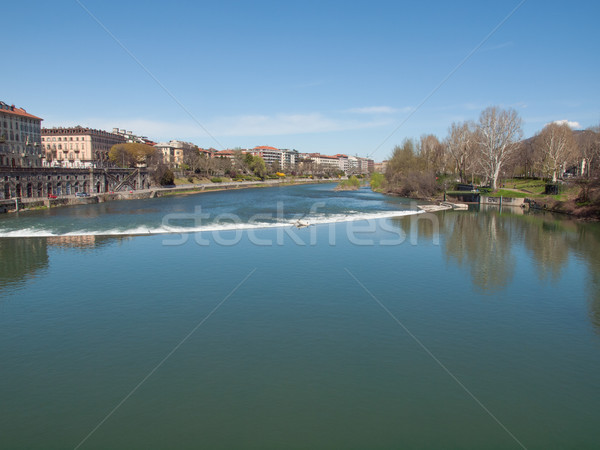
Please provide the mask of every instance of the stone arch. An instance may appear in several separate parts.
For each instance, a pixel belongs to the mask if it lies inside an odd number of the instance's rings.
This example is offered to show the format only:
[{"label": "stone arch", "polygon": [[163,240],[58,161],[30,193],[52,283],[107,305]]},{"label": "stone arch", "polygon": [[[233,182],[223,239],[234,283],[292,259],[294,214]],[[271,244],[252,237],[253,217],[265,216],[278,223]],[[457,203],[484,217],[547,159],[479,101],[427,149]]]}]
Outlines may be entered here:
[{"label": "stone arch", "polygon": [[83,182],[83,192],[91,193],[90,192],[89,183],[90,182],[86,180],[86,181]]},{"label": "stone arch", "polygon": [[33,197],[33,187],[32,183],[27,183],[26,188],[26,197],[29,198]]},{"label": "stone arch", "polygon": [[37,184],[36,195],[38,197],[42,197],[43,195],[43,184],[44,183],[40,182]]},{"label": "stone arch", "polygon": [[59,181],[56,185],[55,195],[60,196],[62,193],[62,182]]},{"label": "stone arch", "polygon": [[7,199],[11,197],[11,192],[10,185],[9,183],[5,183],[4,186],[4,198]]},{"label": "stone arch", "polygon": [[20,183],[17,183],[15,187],[15,196],[17,197],[21,197],[22,193],[22,188]]},{"label": "stone arch", "polygon": [[47,195],[49,195],[53,194],[52,184],[53,183],[49,182],[47,184]]}]

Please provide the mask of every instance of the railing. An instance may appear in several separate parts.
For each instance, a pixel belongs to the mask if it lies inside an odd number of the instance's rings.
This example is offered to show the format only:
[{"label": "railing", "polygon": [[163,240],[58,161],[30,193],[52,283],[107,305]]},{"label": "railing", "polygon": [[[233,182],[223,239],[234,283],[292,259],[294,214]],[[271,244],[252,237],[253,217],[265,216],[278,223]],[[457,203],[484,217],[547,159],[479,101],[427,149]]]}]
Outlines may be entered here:
[{"label": "railing", "polygon": [[136,169],[132,172],[117,185],[114,190],[119,191],[124,187],[128,185],[133,188],[134,187],[132,183],[132,182],[136,176],[137,177],[139,173],[139,169]]}]

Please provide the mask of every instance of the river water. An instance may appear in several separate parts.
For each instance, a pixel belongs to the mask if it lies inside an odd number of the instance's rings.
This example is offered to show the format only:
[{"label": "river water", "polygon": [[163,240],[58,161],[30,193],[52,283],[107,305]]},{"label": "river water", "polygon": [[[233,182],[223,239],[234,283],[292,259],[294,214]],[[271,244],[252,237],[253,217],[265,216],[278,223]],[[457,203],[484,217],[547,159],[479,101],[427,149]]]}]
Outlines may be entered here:
[{"label": "river water", "polygon": [[523,214],[521,210],[495,208],[419,215],[413,202],[368,191],[335,192],[332,185],[309,185],[208,193],[188,196],[87,205],[0,216],[0,448],[597,448],[600,432],[600,226],[543,214]]}]

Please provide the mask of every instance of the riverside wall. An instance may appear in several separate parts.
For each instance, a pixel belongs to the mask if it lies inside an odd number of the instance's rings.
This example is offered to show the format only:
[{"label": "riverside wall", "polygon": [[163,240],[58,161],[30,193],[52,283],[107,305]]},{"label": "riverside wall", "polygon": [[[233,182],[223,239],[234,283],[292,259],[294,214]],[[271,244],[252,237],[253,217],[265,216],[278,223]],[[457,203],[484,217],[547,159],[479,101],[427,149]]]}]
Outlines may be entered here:
[{"label": "riverside wall", "polygon": [[269,180],[257,182],[248,181],[181,185],[169,187],[160,187],[137,190],[130,190],[92,194],[87,197],[79,197],[75,195],[66,195],[55,198],[32,198],[22,197],[6,199],[0,199],[0,213],[34,209],[49,208],[73,205],[91,204],[122,200],[146,199],[174,195],[181,195],[215,191],[265,187],[332,182],[331,180],[296,179],[291,181],[283,180]]}]

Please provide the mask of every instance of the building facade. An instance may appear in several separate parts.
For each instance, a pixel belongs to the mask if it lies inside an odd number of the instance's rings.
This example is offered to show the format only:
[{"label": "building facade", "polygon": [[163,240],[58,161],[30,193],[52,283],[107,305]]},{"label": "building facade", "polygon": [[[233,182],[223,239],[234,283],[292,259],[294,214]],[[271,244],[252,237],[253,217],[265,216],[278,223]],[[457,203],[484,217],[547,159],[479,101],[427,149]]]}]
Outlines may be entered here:
[{"label": "building facade", "polygon": [[50,167],[81,168],[98,167],[109,167],[113,165],[109,160],[109,152],[112,146],[127,142],[123,136],[101,130],[92,129],[85,127],[78,126],[72,127],[42,128],[42,145],[45,152],[43,166]]},{"label": "building facade", "polygon": [[42,165],[43,149],[41,143],[41,123],[42,119],[33,115],[28,113],[25,109],[16,107],[0,101],[0,166],[7,167],[39,167]]},{"label": "building facade", "polygon": [[270,166],[276,163],[281,167],[282,155],[282,151],[276,148],[268,146],[257,146],[251,150],[251,153],[256,156],[260,156],[264,160],[266,164]]},{"label": "building facade", "polygon": [[374,163],[374,171],[381,173],[385,173],[387,167],[388,161],[386,160],[383,161],[378,163]]},{"label": "building facade", "polygon": [[267,165],[272,166],[279,163],[279,167],[284,170],[293,170],[296,166],[298,159],[299,152],[297,150],[281,149],[268,146],[257,146],[250,151],[253,155],[260,156],[264,160]]},{"label": "building facade", "polygon": [[154,145],[162,154],[163,158],[163,163],[172,167],[180,167],[184,162],[187,155],[200,152],[199,151],[198,147],[189,142],[174,140],[170,140],[172,141],[159,143]]},{"label": "building facade", "polygon": [[45,167],[31,168],[0,168],[0,200],[15,198],[45,198],[51,195],[59,196],[72,195],[82,192],[90,194],[100,194],[112,191],[146,189],[151,186],[151,179],[147,169],[97,168],[84,169],[80,168]]}]

